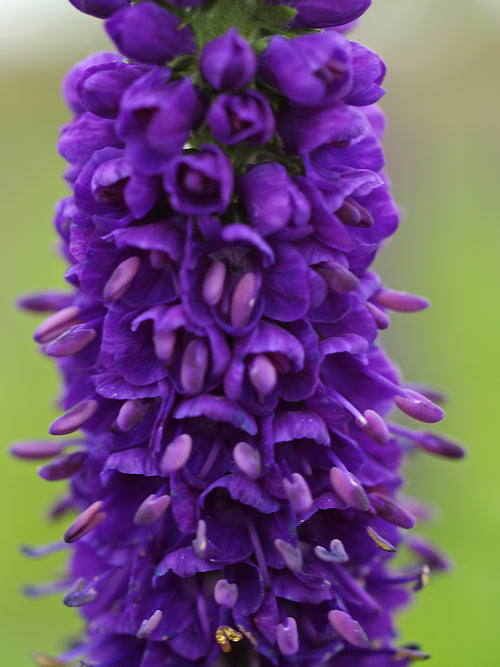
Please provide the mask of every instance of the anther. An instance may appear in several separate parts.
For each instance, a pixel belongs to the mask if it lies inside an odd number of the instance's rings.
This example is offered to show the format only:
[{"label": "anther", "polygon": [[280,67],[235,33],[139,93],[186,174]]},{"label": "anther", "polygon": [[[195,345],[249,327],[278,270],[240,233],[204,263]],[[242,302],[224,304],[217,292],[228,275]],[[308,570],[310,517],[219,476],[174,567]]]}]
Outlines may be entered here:
[{"label": "anther", "polygon": [[395,552],[397,551],[396,547],[392,545],[389,541],[382,537],[379,533],[369,526],[367,529],[367,532],[370,537],[375,543],[378,547],[387,552]]},{"label": "anther", "polygon": [[384,311],[383,311],[370,301],[366,301],[365,304],[366,307],[372,316],[378,329],[383,330],[387,329],[390,324],[390,320]]},{"label": "anther", "polygon": [[74,355],[81,351],[93,341],[97,332],[93,329],[83,329],[76,326],[69,329],[47,345],[44,350],[45,354],[54,357],[64,357]]},{"label": "anther", "polygon": [[19,441],[12,444],[10,448],[10,454],[18,458],[29,460],[40,460],[49,459],[61,454],[64,449],[71,443],[57,440],[48,440],[46,441]]},{"label": "anther", "polygon": [[217,261],[212,264],[206,272],[202,288],[202,296],[204,301],[210,306],[214,306],[218,304],[222,297],[226,275],[226,267],[224,263],[220,261]]},{"label": "anther", "polygon": [[328,620],[332,626],[340,636],[355,647],[365,649],[369,647],[369,641],[366,634],[358,622],[353,619],[349,614],[340,610],[331,610],[328,614]]},{"label": "anther", "polygon": [[350,197],[348,197],[344,200],[343,204],[339,210],[335,211],[335,215],[340,219],[342,223],[348,226],[352,226],[362,228],[367,228],[373,226],[374,222],[373,218],[367,209],[360,205],[357,201]]},{"label": "anther", "polygon": [[423,652],[417,649],[410,647],[402,647],[396,649],[394,655],[395,659],[399,660],[422,661],[431,658],[431,655]]},{"label": "anther", "polygon": [[106,301],[115,301],[121,298],[129,288],[137,274],[140,268],[141,263],[139,257],[132,256],[120,263],[112,273],[103,290],[103,296]]},{"label": "anther", "polygon": [[234,290],[230,307],[230,321],[233,326],[238,327],[243,327],[247,325],[254,307],[256,298],[256,290],[257,284],[256,275],[252,272],[248,272],[240,279]]},{"label": "anther", "polygon": [[67,543],[72,543],[77,541],[105,520],[106,514],[101,511],[103,505],[102,501],[96,501],[80,514],[79,516],[66,531],[64,535],[64,541]]},{"label": "anther", "polygon": [[203,559],[205,555],[207,545],[206,530],[206,522],[203,520],[199,520],[197,525],[197,529],[196,536],[192,541],[192,545],[195,553],[198,558]]},{"label": "anther", "polygon": [[417,579],[413,588],[413,590],[417,591],[423,588],[428,585],[431,576],[431,572],[430,568],[427,564],[423,564],[418,574]]},{"label": "anther", "polygon": [[370,493],[370,498],[374,509],[379,517],[387,521],[404,529],[411,529],[415,524],[415,519],[412,514],[405,509],[390,497],[377,492]]},{"label": "anther", "polygon": [[362,430],[374,440],[380,444],[386,444],[390,438],[389,430],[383,418],[375,411],[368,409],[363,412],[364,422],[356,421]]},{"label": "anther", "polygon": [[87,457],[87,451],[78,451],[68,454],[63,454],[43,466],[38,470],[38,474],[44,479],[48,481],[59,481],[70,478],[81,469]]},{"label": "anther", "polygon": [[418,448],[435,455],[453,459],[462,459],[465,455],[465,451],[461,446],[445,437],[427,432],[416,432],[414,438],[415,444]]},{"label": "anther", "polygon": [[357,510],[366,511],[370,510],[370,501],[363,487],[357,478],[347,471],[336,467],[330,468],[330,481],[334,490],[344,501]]},{"label": "anther", "polygon": [[259,451],[251,445],[245,442],[239,442],[234,448],[233,453],[233,457],[237,467],[247,476],[252,479],[256,479],[260,477],[262,473],[261,457]]},{"label": "anther", "polygon": [[330,543],[329,550],[320,545],[317,545],[314,550],[316,557],[325,562],[344,563],[348,561],[349,559],[348,555],[342,542],[338,539],[333,539]]},{"label": "anther", "polygon": [[80,307],[74,306],[68,306],[57,311],[48,317],[35,331],[33,336],[35,341],[42,344],[48,343],[55,339],[66,331],[72,326],[81,323],[80,319],[81,311]]},{"label": "anther", "polygon": [[123,403],[119,411],[116,421],[118,428],[123,432],[129,432],[135,425],[139,423],[152,407],[152,402],[147,400],[137,399],[130,399]]},{"label": "anther", "polygon": [[203,386],[205,380],[205,376],[208,364],[208,352],[207,348],[203,342],[195,339],[189,342],[184,351],[180,372],[180,380],[184,390],[191,394],[195,394],[199,393]]},{"label": "anther", "polygon": [[65,435],[76,431],[82,427],[95,413],[98,407],[98,401],[91,399],[80,402],[70,408],[69,410],[52,422],[49,428],[50,435]]},{"label": "anther", "polygon": [[287,567],[294,572],[298,572],[302,569],[303,563],[303,559],[302,554],[299,548],[294,547],[289,543],[278,538],[274,543],[276,548],[284,560]]},{"label": "anther", "polygon": [[163,613],[160,609],[156,609],[153,613],[149,618],[143,620],[137,633],[136,634],[136,638],[141,638],[148,637],[157,628],[160,623],[162,619]]},{"label": "anther", "polygon": [[174,331],[170,331],[164,332],[158,331],[154,333],[153,338],[155,353],[158,359],[162,361],[169,361],[173,354],[176,341],[176,335]]},{"label": "anther", "polygon": [[160,466],[161,471],[163,475],[168,475],[181,469],[186,464],[190,457],[192,449],[192,437],[188,434],[181,434],[174,439],[167,447],[163,455]]},{"label": "anther", "polygon": [[258,354],[251,362],[248,369],[248,373],[251,384],[253,385],[258,395],[260,402],[264,401],[266,396],[274,390],[277,384],[278,378],[276,368],[266,355],[262,354]]},{"label": "anther", "polygon": [[282,623],[279,623],[276,630],[276,639],[280,652],[284,655],[295,655],[299,649],[299,640],[296,620],[292,617],[286,617],[286,624]]},{"label": "anther", "polygon": [[398,395],[394,396],[394,402],[400,410],[409,416],[420,421],[427,423],[434,423],[443,419],[445,413],[441,408],[422,395],[410,389],[405,389],[406,396]]},{"label": "anther", "polygon": [[355,291],[359,288],[360,284],[358,277],[342,264],[332,261],[320,263],[316,269],[319,274],[324,278],[330,288],[331,289],[341,293],[349,293]]},{"label": "anther", "polygon": [[285,492],[293,509],[299,514],[305,512],[311,508],[313,501],[312,495],[309,487],[303,476],[296,472],[291,475],[291,479],[283,478],[283,484]]},{"label": "anther", "polygon": [[170,504],[171,499],[169,495],[165,495],[157,496],[153,493],[144,500],[137,510],[134,516],[134,522],[138,525],[148,525],[156,521],[166,511]]},{"label": "anther", "polygon": [[388,289],[384,289],[375,294],[375,299],[378,304],[389,309],[401,312],[416,312],[428,308],[430,304],[428,300],[423,297],[406,293],[407,292],[397,291]]},{"label": "anther", "polygon": [[221,646],[223,653],[229,653],[231,650],[231,646],[230,642],[237,643],[243,639],[243,634],[235,630],[229,626],[219,626],[215,632],[215,636],[217,643]]},{"label": "anther", "polygon": [[236,584],[228,582],[226,579],[219,579],[214,588],[214,598],[216,603],[228,609],[232,609],[235,607],[238,597],[238,588]]},{"label": "anther", "polygon": [[38,652],[34,652],[31,656],[34,662],[40,667],[65,667],[66,663],[64,663],[55,658],[46,655]]},{"label": "anther", "polygon": [[96,600],[98,596],[97,591],[93,588],[88,588],[87,581],[83,578],[79,578],[66,593],[63,598],[63,603],[68,607],[81,607],[90,604]]}]

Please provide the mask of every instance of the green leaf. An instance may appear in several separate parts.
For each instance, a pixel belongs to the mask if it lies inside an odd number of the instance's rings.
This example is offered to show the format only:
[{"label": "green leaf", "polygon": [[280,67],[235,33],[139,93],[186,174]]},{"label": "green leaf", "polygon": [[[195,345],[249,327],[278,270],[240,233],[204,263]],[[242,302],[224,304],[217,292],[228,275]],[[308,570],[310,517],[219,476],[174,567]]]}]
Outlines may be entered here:
[{"label": "green leaf", "polygon": [[290,23],[297,13],[297,11],[289,6],[281,5],[275,6],[263,6],[259,12],[258,19],[264,29],[268,30],[274,30]]}]

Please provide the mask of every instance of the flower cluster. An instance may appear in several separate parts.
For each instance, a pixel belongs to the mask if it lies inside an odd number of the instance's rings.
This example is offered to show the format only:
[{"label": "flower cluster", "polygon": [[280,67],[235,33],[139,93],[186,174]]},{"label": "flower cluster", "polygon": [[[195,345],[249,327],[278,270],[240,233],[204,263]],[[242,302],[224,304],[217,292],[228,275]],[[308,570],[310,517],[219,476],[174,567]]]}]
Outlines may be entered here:
[{"label": "flower cluster", "polygon": [[[22,299],[24,308],[52,313],[34,332],[43,352],[56,359],[64,380],[63,414],[51,424],[50,434],[61,437],[80,431],[83,437],[16,444],[13,452],[22,458],[52,459],[39,470],[46,480],[71,479],[70,492],[53,511],[56,516],[75,509],[79,514],[63,536],[72,553],[67,579],[54,585],[68,607],[80,607],[88,629],[85,642],[59,659],[65,662],[78,654],[95,667],[187,667],[191,665],[383,667],[425,657],[416,647],[395,647],[392,614],[426,580],[430,567],[445,567],[441,556],[421,537],[405,538],[401,530],[412,528],[416,519],[398,496],[402,455],[413,447],[452,457],[461,457],[461,449],[441,437],[392,425],[386,418],[393,405],[417,420],[436,423],[444,413],[428,396],[400,384],[397,371],[377,344],[377,331],[389,325],[387,310],[414,311],[427,307],[424,299],[386,288],[369,268],[380,245],[397,228],[397,210],[389,193],[380,141],[384,120],[375,103],[383,94],[384,65],[375,53],[343,36],[343,27],[365,11],[370,0],[295,0],[284,5],[253,0],[234,2],[243,17],[236,27],[224,26],[229,0],[130,3],[126,0],[70,0],[81,11],[106,19],[106,29],[120,53],[97,53],[76,66],[66,77],[62,91],[75,118],[63,128],[58,149],[70,165],[65,176],[74,193],[59,203],[55,223],[69,267],[65,277],[74,290],[70,294],[46,293]],[[397,573],[387,568],[389,559],[404,540],[418,557],[414,568]],[[268,21],[282,21],[278,35],[269,34]],[[32,550],[34,556],[62,547],[58,544]]]}]

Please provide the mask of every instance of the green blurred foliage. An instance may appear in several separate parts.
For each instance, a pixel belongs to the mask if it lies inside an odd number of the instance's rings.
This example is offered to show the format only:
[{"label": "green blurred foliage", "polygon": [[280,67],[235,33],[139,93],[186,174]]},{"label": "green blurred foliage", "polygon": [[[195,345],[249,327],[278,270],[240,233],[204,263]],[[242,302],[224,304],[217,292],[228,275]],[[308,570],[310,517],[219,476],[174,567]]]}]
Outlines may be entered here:
[{"label": "green blurred foliage", "polygon": [[[405,0],[376,0],[356,37],[382,54],[390,70],[385,84],[389,92],[383,104],[390,120],[385,144],[395,197],[405,210],[400,229],[378,260],[377,267],[389,286],[424,294],[432,300],[432,309],[417,315],[394,315],[390,330],[383,335],[384,346],[402,367],[404,380],[427,383],[450,391],[446,421],[436,429],[466,443],[470,454],[465,462],[446,462],[421,454],[409,464],[407,492],[439,507],[435,523],[420,528],[451,553],[456,567],[450,575],[435,578],[401,619],[404,641],[419,641],[433,656],[434,667],[488,666],[500,663],[496,632],[496,610],[498,595],[498,506],[495,502],[500,455],[495,440],[497,429],[494,411],[499,398],[497,345],[498,331],[498,192],[500,136],[496,129],[500,95],[498,76],[500,23],[486,20],[470,3],[458,1],[449,17],[450,3],[430,4],[418,21],[404,21],[404,11],[412,6]],[[50,223],[54,204],[66,192],[61,177],[64,166],[55,149],[58,126],[68,119],[57,90],[64,71],[85,53],[74,51],[61,58],[58,68],[15,69],[0,65],[0,188],[1,233],[0,292],[2,323],[0,328],[2,443],[45,435],[56,412],[57,379],[51,363],[40,356],[30,337],[39,319],[17,313],[12,303],[18,293],[63,285],[64,266],[54,251],[55,236]],[[34,649],[54,654],[64,648],[63,638],[75,635],[79,626],[76,615],[61,604],[60,595],[33,601],[22,596],[21,586],[53,579],[63,568],[63,555],[32,562],[19,554],[19,544],[35,545],[59,539],[64,527],[45,521],[50,501],[64,492],[64,484],[50,484],[39,479],[34,466],[2,456],[2,534],[0,590],[0,664],[18,667],[31,664],[29,656]]]}]

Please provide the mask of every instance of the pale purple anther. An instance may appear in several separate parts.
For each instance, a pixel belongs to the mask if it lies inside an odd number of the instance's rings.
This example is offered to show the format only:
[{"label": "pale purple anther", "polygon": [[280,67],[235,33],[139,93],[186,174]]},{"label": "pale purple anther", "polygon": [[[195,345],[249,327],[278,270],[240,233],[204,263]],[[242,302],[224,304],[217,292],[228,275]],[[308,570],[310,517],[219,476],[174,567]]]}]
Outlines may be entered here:
[{"label": "pale purple anther", "polygon": [[204,558],[207,545],[206,532],[206,522],[203,520],[198,520],[196,535],[192,542],[193,549],[198,558]]},{"label": "pale purple anther", "polygon": [[257,287],[256,275],[252,272],[248,272],[240,279],[234,291],[231,302],[230,311],[230,320],[232,325],[236,327],[244,327],[248,322],[255,304]]},{"label": "pale purple anther", "polygon": [[113,272],[106,284],[103,291],[103,296],[106,301],[115,301],[119,299],[126,293],[138,272],[141,264],[140,259],[135,256],[131,256],[119,264]]},{"label": "pale purple anther", "polygon": [[97,332],[93,329],[84,329],[77,327],[72,327],[52,341],[45,347],[44,351],[47,355],[55,357],[62,357],[74,355],[81,351],[93,341]]},{"label": "pale purple anther", "polygon": [[279,623],[276,630],[276,639],[280,652],[284,655],[295,655],[299,649],[299,640],[296,620],[292,617],[286,617],[286,624]]},{"label": "pale purple anther", "polygon": [[222,297],[226,275],[226,266],[222,261],[217,261],[210,266],[206,273],[202,288],[202,292],[203,300],[210,306],[214,306],[218,304]]},{"label": "pale purple anther", "polygon": [[89,399],[80,402],[73,406],[62,415],[52,422],[49,428],[50,435],[65,435],[76,431],[82,427],[95,413],[98,407],[98,402],[93,399]]},{"label": "pale purple anther", "polygon": [[404,413],[413,418],[426,423],[434,423],[442,420],[445,414],[441,408],[424,396],[410,389],[405,389],[406,396],[396,395],[393,400],[397,406]]},{"label": "pale purple anther", "polygon": [[363,412],[364,422],[357,420],[357,422],[361,429],[366,433],[374,440],[380,444],[386,444],[388,441],[390,436],[388,427],[383,418],[376,412],[370,409],[368,409]]},{"label": "pale purple anther", "polygon": [[182,386],[187,393],[194,394],[199,393],[203,386],[207,369],[209,359],[208,350],[204,342],[199,340],[194,339],[188,343],[184,351],[180,372],[180,379]]},{"label": "pale purple anther", "polygon": [[386,313],[371,302],[369,300],[364,304],[372,316],[378,329],[383,330],[387,329],[390,324],[390,320]]},{"label": "pale purple anther", "polygon": [[170,505],[171,499],[169,495],[165,495],[157,496],[153,493],[144,500],[137,510],[134,516],[134,522],[138,525],[148,525],[160,518]]},{"label": "pale purple anther", "polygon": [[363,629],[358,622],[353,619],[349,614],[340,610],[331,610],[328,614],[328,619],[333,628],[336,630],[341,637],[354,646],[365,649],[369,647],[369,640]]},{"label": "pale purple anther", "polygon": [[35,341],[42,344],[50,342],[65,332],[71,327],[81,323],[80,317],[81,311],[79,307],[75,306],[68,306],[57,311],[51,315],[40,325],[36,329],[33,336]]},{"label": "pale purple anther", "polygon": [[261,402],[263,402],[266,396],[274,390],[277,384],[278,378],[277,372],[275,366],[267,356],[263,354],[258,354],[250,363],[248,369],[248,375],[251,383],[255,389]]},{"label": "pale purple anther", "polygon": [[233,455],[234,460],[238,468],[247,476],[252,479],[256,479],[260,477],[262,473],[262,466],[260,453],[255,447],[245,442],[240,442],[234,447]]},{"label": "pale purple anther", "polygon": [[453,459],[459,459],[465,457],[465,451],[463,447],[443,436],[427,432],[417,432],[415,435],[414,442],[418,448],[435,455]]},{"label": "pale purple anther", "polygon": [[228,609],[232,609],[235,607],[238,597],[238,588],[236,584],[230,582],[225,579],[219,579],[214,588],[214,598],[216,603]]},{"label": "pale purple anther", "polygon": [[318,544],[314,549],[316,557],[325,562],[344,563],[348,561],[349,559],[343,544],[339,539],[334,539],[330,542],[329,549],[328,549]]},{"label": "pale purple anther", "polygon": [[377,492],[370,493],[371,502],[375,511],[379,517],[393,524],[405,529],[411,529],[415,524],[415,517],[408,511],[390,497]]},{"label": "pale purple anther", "polygon": [[148,619],[143,620],[139,629],[136,635],[137,638],[142,638],[147,637],[157,628],[161,621],[163,616],[163,612],[159,609],[156,609],[153,613]]},{"label": "pale purple anther", "polygon": [[98,595],[97,591],[91,587],[89,588],[85,578],[80,577],[66,593],[63,598],[63,603],[68,607],[81,607],[90,604],[96,600]]},{"label": "pale purple anther", "polygon": [[148,413],[152,406],[150,401],[139,399],[130,399],[123,403],[119,411],[116,421],[118,428],[123,432],[128,432],[143,419],[144,416]]},{"label": "pale purple anther", "polygon": [[370,508],[370,501],[363,487],[357,478],[347,470],[343,470],[337,467],[330,468],[330,481],[335,492],[347,503],[354,508],[363,511],[368,511]]},{"label": "pale purple anther", "polygon": [[19,441],[12,444],[9,451],[15,457],[28,460],[40,460],[49,459],[59,455],[71,443],[57,440],[46,440],[42,441],[34,440],[32,441]]},{"label": "pale purple anther", "polygon": [[161,473],[164,475],[168,475],[181,469],[188,462],[192,449],[192,439],[190,435],[185,433],[178,436],[168,445],[163,455],[160,466]]},{"label": "pale purple anther", "polygon": [[62,454],[48,463],[41,467],[38,471],[39,476],[48,481],[60,481],[71,477],[80,471],[88,455],[86,451],[79,451],[68,454]]},{"label": "pale purple anther", "polygon": [[106,516],[105,512],[101,512],[103,505],[102,501],[96,501],[83,511],[65,532],[64,537],[64,541],[67,543],[71,543],[76,542],[96,527],[105,520]]},{"label": "pale purple anther", "polygon": [[284,560],[287,567],[292,571],[297,572],[301,570],[303,565],[303,559],[302,554],[299,548],[294,547],[289,543],[278,538],[274,543],[276,548]]},{"label": "pale purple anther", "polygon": [[358,277],[347,268],[338,262],[330,261],[322,263],[318,266],[317,271],[325,280],[330,288],[341,293],[347,293],[352,292],[358,289],[360,285]]},{"label": "pale purple anther", "polygon": [[166,332],[156,331],[153,337],[155,352],[157,358],[163,361],[169,361],[174,351],[176,340],[176,336],[174,331],[168,331]]},{"label": "pale purple anther", "polygon": [[311,491],[306,481],[303,476],[296,472],[291,474],[291,479],[285,478],[283,480],[284,489],[292,507],[298,514],[309,510],[313,503]]},{"label": "pale purple anther", "polygon": [[389,309],[401,312],[416,312],[428,308],[430,304],[428,300],[421,296],[410,294],[405,292],[386,289],[384,289],[376,294],[375,299],[379,305]]}]

